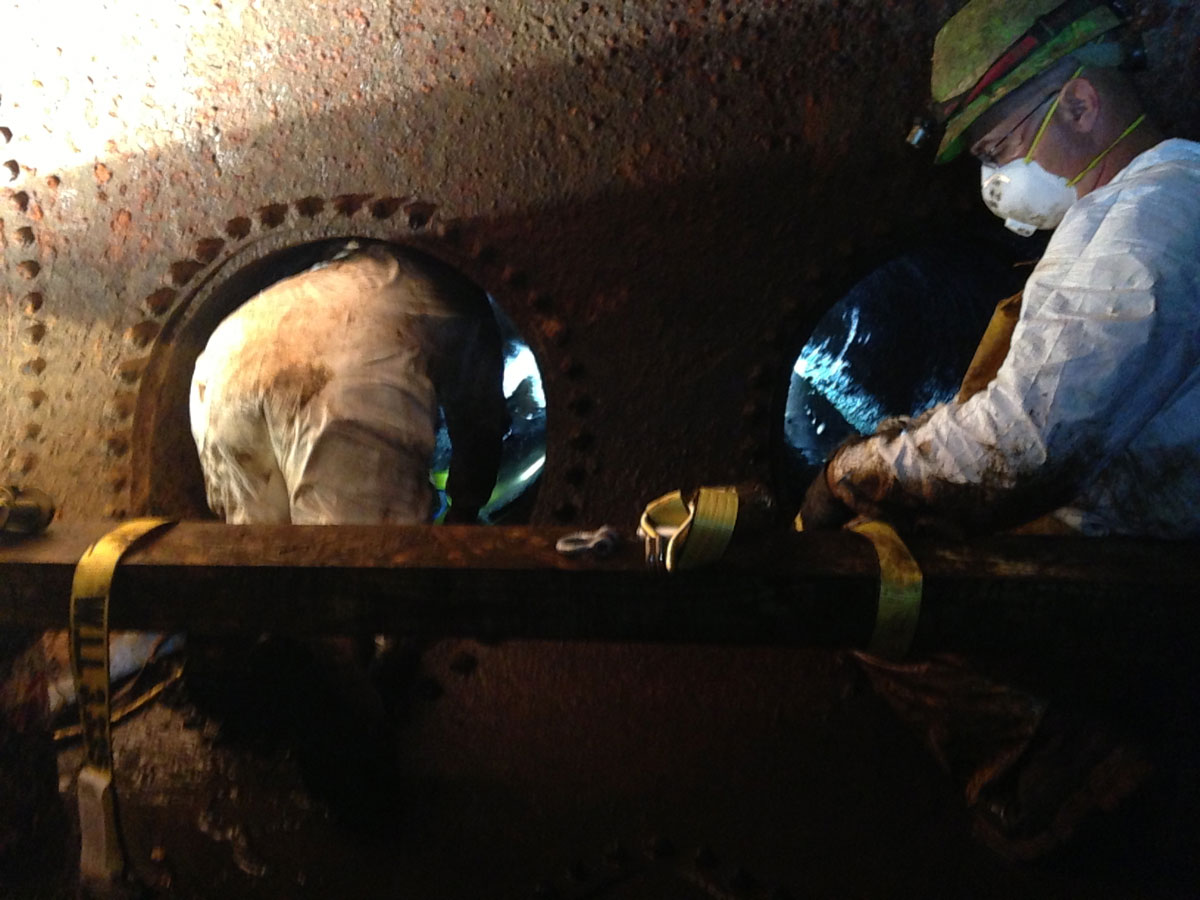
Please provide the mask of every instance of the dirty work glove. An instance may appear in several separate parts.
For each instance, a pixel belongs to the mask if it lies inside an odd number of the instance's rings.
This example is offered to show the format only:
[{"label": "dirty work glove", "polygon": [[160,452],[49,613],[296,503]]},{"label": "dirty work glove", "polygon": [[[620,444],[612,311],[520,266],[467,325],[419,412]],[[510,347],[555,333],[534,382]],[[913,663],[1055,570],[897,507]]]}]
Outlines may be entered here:
[{"label": "dirty work glove", "polygon": [[854,511],[843,503],[832,491],[828,483],[826,466],[818,474],[808,488],[800,512],[801,527],[805,531],[812,531],[839,528],[855,516]]}]

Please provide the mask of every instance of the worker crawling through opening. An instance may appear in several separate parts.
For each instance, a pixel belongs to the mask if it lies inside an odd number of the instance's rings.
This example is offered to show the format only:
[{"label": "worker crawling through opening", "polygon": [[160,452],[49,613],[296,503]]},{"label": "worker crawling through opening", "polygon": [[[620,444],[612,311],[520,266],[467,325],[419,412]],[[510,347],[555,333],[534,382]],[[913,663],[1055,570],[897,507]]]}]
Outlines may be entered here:
[{"label": "worker crawling through opening", "polygon": [[[1151,121],[1121,67],[1128,45],[1121,18],[1110,5],[1092,0],[971,0],[940,30],[934,46],[932,83],[935,117],[944,130],[936,161],[945,163],[967,149],[981,164],[983,200],[1014,231],[1055,230],[1021,294],[1001,304],[956,398],[917,417],[886,420],[873,435],[852,438],[832,453],[805,495],[800,517],[804,530],[838,527],[858,515],[889,520],[903,533],[925,528],[969,534],[1032,523],[1041,532],[1200,538],[1200,143],[1164,137]],[[1143,782],[1149,766],[1136,748],[1092,722],[987,678],[962,660],[946,657],[898,665],[864,656],[861,663],[876,689],[925,736],[938,758],[963,784],[981,836],[1010,856],[1036,857],[1067,838],[1091,809],[1111,807]]]},{"label": "worker crawling through opening", "polygon": [[[229,523],[360,524],[430,524],[437,509],[430,474],[441,410],[451,445],[446,523],[473,523],[493,492],[509,417],[504,396],[502,338],[486,294],[453,269],[431,258],[390,244],[349,242],[332,260],[276,283],[247,301],[219,324],[196,363],[190,394],[191,423],[211,508]],[[387,780],[395,750],[390,723],[357,655],[329,642],[307,645],[273,639],[259,643],[241,673],[221,672],[229,654],[218,662],[215,681],[228,717],[255,723],[271,719],[290,736],[303,735],[299,756],[307,778],[325,798],[350,808],[351,819],[387,811]],[[193,695],[204,690],[193,676],[188,685]]]},{"label": "worker crawling through opening", "polygon": [[508,416],[503,391],[503,357],[499,330],[485,293],[450,268],[428,258],[390,246],[350,244],[335,260],[274,284],[237,309],[218,326],[196,364],[190,394],[191,421],[211,509],[231,523],[291,522],[295,524],[383,523],[420,524],[432,519],[434,493],[429,477],[441,405],[453,452],[447,491],[452,499],[446,522],[473,523],[494,488]]}]

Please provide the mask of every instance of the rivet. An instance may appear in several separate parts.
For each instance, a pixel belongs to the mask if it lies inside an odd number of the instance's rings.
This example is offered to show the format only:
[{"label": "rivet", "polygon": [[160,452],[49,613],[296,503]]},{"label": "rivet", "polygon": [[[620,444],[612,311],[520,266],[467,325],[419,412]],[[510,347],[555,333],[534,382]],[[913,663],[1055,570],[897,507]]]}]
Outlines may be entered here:
[{"label": "rivet", "polygon": [[128,484],[128,473],[122,469],[114,469],[107,475],[106,480],[107,485],[111,492],[118,493],[124,490]]},{"label": "rivet", "polygon": [[315,196],[309,196],[296,201],[295,206],[298,213],[308,218],[314,217],[323,211],[325,204],[322,198]]},{"label": "rivet", "polygon": [[555,317],[548,317],[540,321],[537,327],[546,341],[560,346],[565,345],[569,337],[569,329],[564,321]]},{"label": "rivet", "polygon": [[24,297],[25,310],[27,314],[32,315],[36,314],[42,309],[44,302],[44,296],[39,292],[31,292]]},{"label": "rivet", "polygon": [[134,325],[127,330],[125,336],[132,345],[140,349],[149,345],[157,337],[162,327],[156,322],[145,320]]},{"label": "rivet", "polygon": [[114,432],[106,436],[104,442],[106,451],[113,456],[122,456],[129,452],[130,446],[130,437],[128,433],[124,432]]},{"label": "rivet", "polygon": [[581,452],[585,452],[591,449],[595,444],[595,435],[591,432],[585,429],[577,429],[571,433],[568,439],[568,445],[574,450]]},{"label": "rivet", "polygon": [[35,234],[31,227],[25,226],[17,229],[16,236],[18,242],[24,246],[31,246],[35,241]]},{"label": "rivet", "polygon": [[571,399],[567,407],[578,416],[585,416],[591,412],[595,405],[593,400],[590,395],[585,394],[581,394]]},{"label": "rivet", "polygon": [[765,416],[766,410],[762,403],[756,400],[750,400],[743,405],[742,412],[742,416],[743,420],[749,423],[756,423],[761,421]]},{"label": "rivet", "polygon": [[211,262],[216,259],[225,245],[225,241],[219,238],[212,237],[199,240],[196,245],[194,253],[196,259],[206,264]]},{"label": "rivet", "polygon": [[25,454],[19,461],[17,467],[19,472],[23,474],[28,474],[37,466],[38,462],[37,456],[33,454]]},{"label": "rivet", "polygon": [[169,310],[177,297],[177,292],[171,288],[164,287],[157,290],[150,294],[144,301],[147,309],[152,315],[161,315]]},{"label": "rivet", "polygon": [[144,357],[136,359],[125,360],[120,363],[117,368],[117,375],[120,380],[127,383],[133,383],[140,379],[145,369],[149,359]]},{"label": "rivet", "polygon": [[56,175],[49,175],[45,180],[46,185],[52,190],[58,189],[61,185],[62,181],[60,177]]},{"label": "rivet", "polygon": [[20,176],[20,165],[14,158],[3,162],[3,167],[9,171],[9,181],[14,181]]},{"label": "rivet", "polygon": [[6,144],[12,141],[12,131],[7,127],[0,126],[0,139]]},{"label": "rivet", "polygon": [[38,389],[25,393],[24,398],[31,408],[36,410],[44,403],[48,396],[45,391]]},{"label": "rivet", "polygon": [[260,222],[264,227],[272,228],[277,227],[282,224],[286,220],[288,209],[287,204],[277,203],[266,205],[257,210],[257,215]]},{"label": "rivet", "polygon": [[[407,218],[409,229],[417,230],[427,226],[437,208],[435,204],[424,202],[415,202],[403,207]],[[442,236],[453,239],[454,235],[449,232],[453,231],[451,226],[447,226],[442,232]]]},{"label": "rivet", "polygon": [[340,214],[349,217],[353,216],[364,204],[371,196],[367,194],[344,194],[333,198],[332,202],[336,211]]},{"label": "rivet", "polygon": [[44,358],[37,357],[33,359],[28,360],[21,365],[21,372],[26,375],[39,376],[45,369],[47,364]]},{"label": "rivet", "polygon": [[507,265],[501,273],[501,279],[505,284],[519,289],[525,287],[529,281],[526,273]]},{"label": "rivet", "polygon": [[175,261],[169,267],[169,274],[172,284],[178,287],[187,284],[197,273],[203,269],[205,264],[193,259]]},{"label": "rivet", "polygon": [[236,217],[229,220],[225,226],[225,232],[231,239],[240,240],[248,236],[252,229],[252,221],[246,217]]},{"label": "rivet", "polygon": [[28,328],[26,332],[26,339],[28,343],[37,344],[41,342],[45,336],[47,329],[44,323],[38,322],[34,322]]},{"label": "rivet", "polygon": [[20,212],[24,213],[28,211],[30,199],[28,193],[24,191],[19,191],[12,194],[12,200],[14,204]]},{"label": "rivet", "polygon": [[31,280],[37,277],[41,270],[41,264],[33,260],[25,260],[17,264],[18,273],[26,280]]},{"label": "rivet", "polygon": [[25,439],[34,440],[40,435],[42,426],[38,423],[35,422],[26,424],[24,431]]},{"label": "rivet", "polygon": [[371,215],[376,219],[382,220],[387,219],[394,215],[400,208],[402,204],[402,198],[388,197],[378,199],[371,203],[370,208]]},{"label": "rivet", "polygon": [[108,404],[108,412],[111,418],[120,421],[128,420],[134,413],[136,406],[136,395],[130,392],[121,391],[117,393]]}]

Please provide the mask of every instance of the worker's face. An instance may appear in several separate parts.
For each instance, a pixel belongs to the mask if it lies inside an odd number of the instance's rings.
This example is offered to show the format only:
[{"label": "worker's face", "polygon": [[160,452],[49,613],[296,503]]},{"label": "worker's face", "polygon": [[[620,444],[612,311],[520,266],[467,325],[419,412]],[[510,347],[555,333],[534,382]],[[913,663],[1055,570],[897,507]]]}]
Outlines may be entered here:
[{"label": "worker's face", "polygon": [[1057,226],[1076,199],[1076,192],[1062,174],[1063,160],[1055,146],[1058,129],[1052,123],[1058,104],[1061,88],[1028,98],[1023,102],[1016,98],[1005,104],[999,104],[991,123],[984,123],[985,131],[971,143],[971,151],[981,162],[981,191],[984,203],[1014,231],[1027,237],[1039,229],[1051,229]]},{"label": "worker's face", "polygon": [[[1061,91],[1061,87],[1052,91],[1029,98],[1005,111],[1004,104],[999,104],[998,115],[990,118],[994,124],[983,123],[987,130],[974,139],[969,150],[982,164],[997,168],[1016,159],[1023,158],[1029,151],[1055,99]],[[1057,156],[1053,151],[1053,123],[1049,123],[1035,149],[1034,158],[1050,171],[1054,171],[1044,156]]]}]

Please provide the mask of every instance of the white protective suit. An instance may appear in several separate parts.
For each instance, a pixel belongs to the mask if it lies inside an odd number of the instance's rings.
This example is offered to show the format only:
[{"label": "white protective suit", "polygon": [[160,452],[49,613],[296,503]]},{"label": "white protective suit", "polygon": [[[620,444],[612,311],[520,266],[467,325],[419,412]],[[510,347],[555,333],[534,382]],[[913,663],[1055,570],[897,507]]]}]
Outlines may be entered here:
[{"label": "white protective suit", "polygon": [[431,518],[433,493],[429,478],[440,401],[452,444],[451,476],[447,487],[455,509],[471,519],[492,491],[508,418],[502,389],[503,361],[498,327],[485,294],[446,266],[399,249],[373,246],[274,284],[231,313],[215,330],[195,366],[190,397],[191,428],[198,449],[210,507],[230,523],[424,523]]},{"label": "white protective suit", "polygon": [[939,405],[896,434],[883,433],[842,448],[829,463],[826,477],[835,494],[858,512],[900,519],[928,511],[980,527],[1004,527],[1054,509],[1056,518],[1087,534],[1125,534],[1173,538],[1200,537],[1200,144],[1172,138],[1140,154],[1109,182],[1072,205],[1029,279],[1008,354],[991,384],[964,402]]}]

